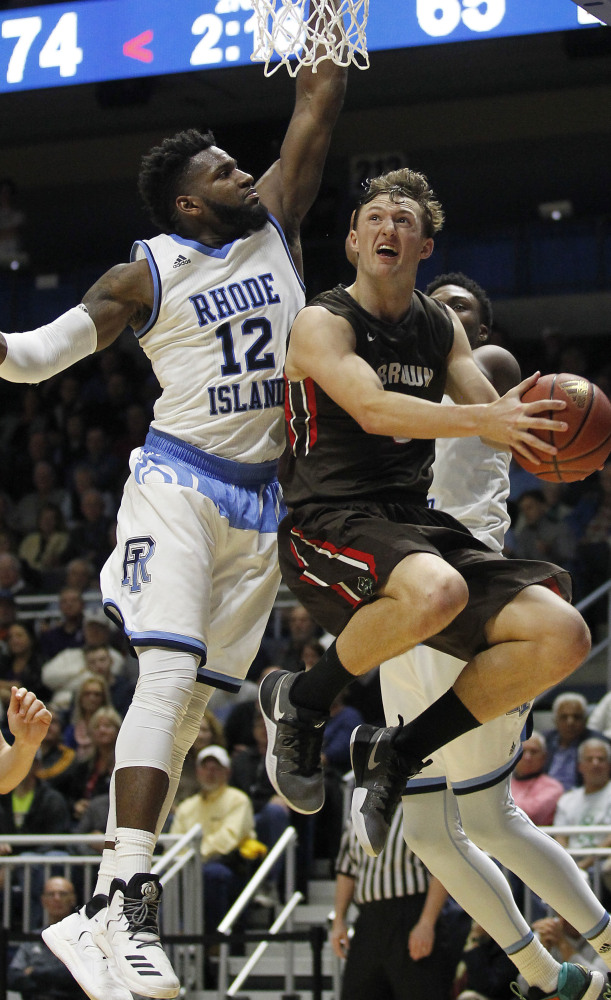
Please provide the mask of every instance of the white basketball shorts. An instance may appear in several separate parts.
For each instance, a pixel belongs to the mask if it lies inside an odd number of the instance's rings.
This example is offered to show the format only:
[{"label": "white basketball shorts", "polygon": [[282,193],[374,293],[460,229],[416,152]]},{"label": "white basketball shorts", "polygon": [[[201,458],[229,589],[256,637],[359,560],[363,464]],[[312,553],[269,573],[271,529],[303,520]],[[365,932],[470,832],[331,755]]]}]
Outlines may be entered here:
[{"label": "white basketball shorts", "polygon": [[257,652],[274,603],[280,580],[277,555],[277,526],[285,511],[272,463],[254,466],[217,458],[161,432],[149,432],[144,447],[133,452],[130,458],[131,475],[125,486],[117,521],[117,545],[101,571],[101,587],[105,612],[121,624],[133,648],[149,646],[186,650],[200,657],[198,680],[233,692],[238,690]]},{"label": "white basketball shorts", "polygon": [[[455,739],[430,755],[433,762],[418,775],[408,781],[405,794],[417,794],[451,787],[457,796],[480,790],[503,780],[513,769],[521,754],[521,740],[525,737],[524,728],[532,703],[526,703],[505,714]],[[415,718],[452,686],[465,665],[463,661],[429,647],[421,645],[382,664],[380,668],[380,681],[387,725],[397,725],[400,714],[406,723]]]}]

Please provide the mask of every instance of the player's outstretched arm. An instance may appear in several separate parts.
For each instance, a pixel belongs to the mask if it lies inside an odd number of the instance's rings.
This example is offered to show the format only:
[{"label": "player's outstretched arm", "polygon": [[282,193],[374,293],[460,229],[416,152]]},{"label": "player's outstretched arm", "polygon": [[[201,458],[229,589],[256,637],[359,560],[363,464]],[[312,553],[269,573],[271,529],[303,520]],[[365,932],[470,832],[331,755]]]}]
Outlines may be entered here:
[{"label": "player's outstretched arm", "polygon": [[[279,158],[257,183],[257,190],[263,202],[282,225],[290,245],[297,239],[300,224],[317,196],[333,129],[343,104],[347,80],[347,68],[338,66],[328,59],[319,62],[316,73],[309,67],[301,67],[296,78],[296,98],[294,110],[283,141]],[[331,5],[337,0],[330,0]]]},{"label": "player's outstretched arm", "polygon": [[37,750],[46,734],[52,717],[49,711],[33,692],[13,686],[8,711],[8,722],[10,730],[14,737],[14,742],[10,747],[0,736],[0,794],[6,794],[18,785],[29,771]]},{"label": "player's outstretched arm", "polygon": [[34,330],[16,333],[0,333],[0,377],[8,381],[22,383],[39,383],[68,368],[85,357],[110,345],[128,324],[137,327],[143,324],[152,307],[153,297],[152,279],[146,260],[128,264],[117,265],[100,278],[84,296],[83,302],[48,324]]},{"label": "player's outstretched arm", "polygon": [[536,462],[540,461],[531,449],[554,455],[557,449],[530,434],[531,429],[560,429],[557,422],[537,415],[548,410],[565,408],[561,401],[542,400],[524,404],[519,397],[538,379],[538,373],[520,383],[501,398],[476,365],[461,323],[448,367],[448,391],[459,405],[453,407],[394,392],[386,392],[376,372],[356,353],[354,331],[346,320],[319,306],[310,306],[300,311],[293,324],[286,363],[286,376],[293,381],[311,377],[328,396],[358,422],[366,433],[403,438],[425,438],[481,436],[516,449]]}]

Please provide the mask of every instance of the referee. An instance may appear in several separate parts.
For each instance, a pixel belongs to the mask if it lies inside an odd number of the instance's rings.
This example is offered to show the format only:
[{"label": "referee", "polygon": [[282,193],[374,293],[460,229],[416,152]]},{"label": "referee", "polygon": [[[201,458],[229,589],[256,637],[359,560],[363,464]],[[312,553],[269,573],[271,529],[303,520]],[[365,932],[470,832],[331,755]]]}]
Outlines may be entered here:
[{"label": "referee", "polygon": [[[350,821],[344,831],[336,864],[335,913],[331,932],[331,942],[335,955],[346,959],[340,1000],[426,1000],[442,996],[444,982],[443,965],[435,939],[435,924],[448,894],[438,880],[430,876],[418,858],[409,850],[402,836],[402,806],[399,805],[393,818],[387,842],[379,856],[372,858],[366,855],[358,842]],[[347,934],[346,915],[353,900],[359,910],[351,942]]]}]

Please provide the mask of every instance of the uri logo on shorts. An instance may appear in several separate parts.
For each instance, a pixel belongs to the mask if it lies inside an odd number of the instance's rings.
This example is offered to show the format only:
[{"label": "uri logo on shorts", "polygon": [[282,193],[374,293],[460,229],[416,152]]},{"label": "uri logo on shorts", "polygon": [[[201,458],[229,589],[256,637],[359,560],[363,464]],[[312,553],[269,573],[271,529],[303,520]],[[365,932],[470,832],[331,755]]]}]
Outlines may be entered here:
[{"label": "uri logo on shorts", "polygon": [[147,564],[155,552],[155,540],[149,536],[142,536],[128,539],[126,543],[123,564],[123,573],[122,586],[128,586],[131,593],[141,593],[142,584],[150,583],[151,577],[147,568]]}]

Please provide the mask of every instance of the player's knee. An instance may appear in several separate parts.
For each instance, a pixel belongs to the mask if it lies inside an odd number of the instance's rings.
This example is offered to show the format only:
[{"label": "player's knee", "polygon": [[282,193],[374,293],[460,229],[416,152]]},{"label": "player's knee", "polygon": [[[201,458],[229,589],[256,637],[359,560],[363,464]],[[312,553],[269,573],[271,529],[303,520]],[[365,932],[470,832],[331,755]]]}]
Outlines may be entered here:
[{"label": "player's knee", "polygon": [[462,577],[457,573],[452,572],[434,580],[426,587],[422,602],[421,625],[423,639],[436,634],[448,625],[464,608],[468,601],[469,594],[467,585]]},{"label": "player's knee", "polygon": [[591,636],[587,625],[582,616],[571,605],[564,605],[555,616],[552,616],[542,624],[541,647],[548,675],[555,681],[562,680],[581,665],[589,653],[591,646]]}]

